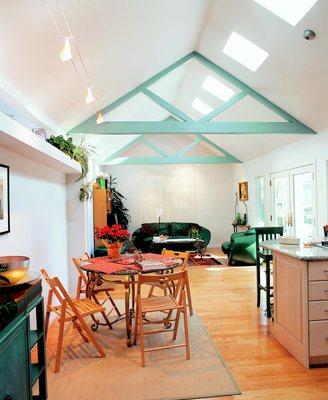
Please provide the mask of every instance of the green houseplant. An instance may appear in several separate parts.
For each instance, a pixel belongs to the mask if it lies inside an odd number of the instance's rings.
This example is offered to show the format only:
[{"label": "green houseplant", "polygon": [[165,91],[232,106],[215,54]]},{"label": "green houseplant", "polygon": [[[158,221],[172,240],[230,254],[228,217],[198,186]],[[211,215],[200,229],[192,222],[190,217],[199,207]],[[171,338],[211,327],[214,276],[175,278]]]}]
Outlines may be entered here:
[{"label": "green houseplant", "polygon": [[112,211],[113,216],[114,214],[115,221],[119,224],[121,224],[123,228],[127,228],[129,223],[131,220],[131,218],[129,214],[127,209],[124,204],[125,197],[117,190],[117,178],[113,178],[110,174],[108,185],[109,185],[108,189],[109,189],[111,193]]},{"label": "green houseplant", "polygon": [[81,175],[78,180],[84,178],[87,174],[89,170],[89,159],[90,155],[93,151],[93,147],[85,143],[85,137],[82,138],[80,143],[76,146],[73,142],[73,140],[71,137],[65,138],[61,135],[56,136],[52,134],[46,141],[66,154],[71,158],[80,163],[82,171]]}]

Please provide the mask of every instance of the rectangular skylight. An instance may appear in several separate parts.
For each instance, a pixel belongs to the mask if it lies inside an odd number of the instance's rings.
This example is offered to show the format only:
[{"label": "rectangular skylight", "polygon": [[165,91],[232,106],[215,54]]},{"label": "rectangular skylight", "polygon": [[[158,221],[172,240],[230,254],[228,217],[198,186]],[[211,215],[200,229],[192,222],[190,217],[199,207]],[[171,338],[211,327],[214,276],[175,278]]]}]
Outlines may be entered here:
[{"label": "rectangular skylight", "polygon": [[314,5],[318,0],[274,0],[253,0],[270,11],[287,22],[294,27],[306,14]]},{"label": "rectangular skylight", "polygon": [[229,100],[235,93],[232,89],[222,83],[210,75],[208,75],[203,84],[202,87],[206,90],[211,93],[225,102]]},{"label": "rectangular skylight", "polygon": [[199,98],[195,98],[192,104],[192,107],[201,113],[205,115],[213,111],[213,108],[209,106],[201,100]]},{"label": "rectangular skylight", "polygon": [[256,71],[269,55],[267,52],[249,40],[235,32],[232,32],[223,50],[224,53],[243,65],[252,71]]}]

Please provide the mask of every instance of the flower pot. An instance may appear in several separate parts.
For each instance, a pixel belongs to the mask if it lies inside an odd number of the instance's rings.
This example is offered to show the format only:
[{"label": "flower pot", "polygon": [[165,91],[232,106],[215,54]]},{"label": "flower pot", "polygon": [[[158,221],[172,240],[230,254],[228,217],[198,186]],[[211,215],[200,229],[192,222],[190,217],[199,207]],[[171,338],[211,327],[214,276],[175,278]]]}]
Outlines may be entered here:
[{"label": "flower pot", "polygon": [[99,186],[101,189],[105,189],[106,187],[106,179],[104,178],[99,178],[98,181]]},{"label": "flower pot", "polygon": [[108,255],[111,258],[115,259],[120,257],[120,250],[122,246],[122,243],[117,241],[118,242],[112,243],[108,243],[104,241],[103,242],[107,249]]}]

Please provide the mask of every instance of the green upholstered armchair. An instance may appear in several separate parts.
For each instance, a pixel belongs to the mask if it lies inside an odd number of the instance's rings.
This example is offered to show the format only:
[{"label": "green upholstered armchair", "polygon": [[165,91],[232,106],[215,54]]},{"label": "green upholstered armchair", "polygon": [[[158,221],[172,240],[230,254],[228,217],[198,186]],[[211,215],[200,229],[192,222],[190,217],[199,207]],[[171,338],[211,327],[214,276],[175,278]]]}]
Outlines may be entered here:
[{"label": "green upholstered armchair", "polygon": [[[191,237],[191,229],[196,229],[199,236],[203,241],[202,248],[205,249],[210,241],[211,237],[210,231],[204,227],[194,223],[182,222],[161,222],[160,224],[156,223],[148,223],[142,224],[142,227],[136,230],[132,235],[132,241],[136,248],[144,252],[148,252],[152,250],[151,246],[153,237],[155,235],[166,235],[172,238],[186,238]],[[195,250],[193,243],[177,243],[168,245],[167,248],[172,248],[172,250],[191,251]]]},{"label": "green upholstered armchair", "polygon": [[229,242],[224,242],[221,247],[223,252],[228,256],[229,265],[236,263],[255,265],[256,263],[256,244],[255,229],[252,228],[244,232],[241,232],[232,234]]}]

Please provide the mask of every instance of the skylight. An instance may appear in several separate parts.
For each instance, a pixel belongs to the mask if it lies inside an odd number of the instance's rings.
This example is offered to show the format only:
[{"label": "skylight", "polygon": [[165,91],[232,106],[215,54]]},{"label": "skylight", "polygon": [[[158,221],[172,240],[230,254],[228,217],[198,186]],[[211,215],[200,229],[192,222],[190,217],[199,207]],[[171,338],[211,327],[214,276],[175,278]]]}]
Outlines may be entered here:
[{"label": "skylight", "polygon": [[307,13],[314,5],[318,0],[274,0],[276,1],[268,0],[253,0],[270,11],[287,22],[294,27]]},{"label": "skylight", "polygon": [[229,100],[235,93],[232,89],[222,83],[210,75],[208,75],[203,84],[202,87],[206,90],[211,93],[225,102]]},{"label": "skylight", "polygon": [[268,56],[270,54],[249,40],[233,31],[225,46],[223,50],[224,53],[254,72],[259,68]]},{"label": "skylight", "polygon": [[199,98],[195,98],[192,104],[192,107],[204,115],[209,113],[213,111],[213,108],[209,106],[201,100]]}]

